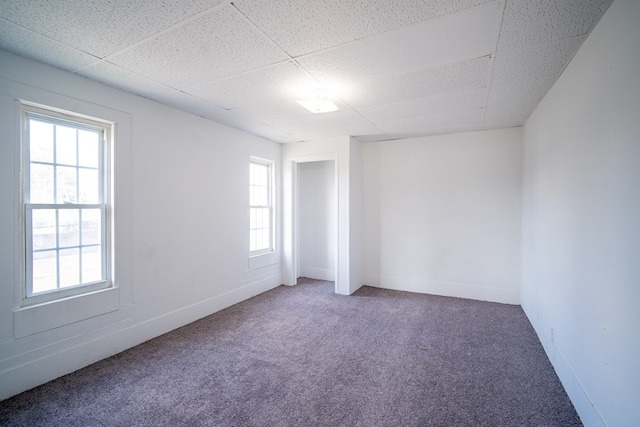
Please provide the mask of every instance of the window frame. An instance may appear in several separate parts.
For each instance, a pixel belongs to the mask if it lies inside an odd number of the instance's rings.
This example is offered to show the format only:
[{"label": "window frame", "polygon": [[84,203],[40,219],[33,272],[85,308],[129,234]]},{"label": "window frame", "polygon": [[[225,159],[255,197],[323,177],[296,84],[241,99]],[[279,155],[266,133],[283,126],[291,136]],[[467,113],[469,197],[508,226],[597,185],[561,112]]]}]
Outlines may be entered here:
[{"label": "window frame", "polygon": [[[251,210],[255,208],[260,209],[268,208],[269,214],[269,247],[255,250],[251,250],[251,219],[249,218],[249,257],[252,258],[273,253],[276,251],[276,235],[275,200],[275,162],[270,160],[254,156],[250,156],[249,167],[249,217],[251,216]],[[250,193],[252,184],[251,181],[251,164],[255,164],[268,167],[268,205],[252,205]]]},{"label": "window frame", "polygon": [[[19,102],[20,124],[21,168],[21,235],[22,247],[21,251],[23,278],[21,285],[21,308],[60,300],[114,287],[112,243],[113,170],[112,165],[115,126],[112,122],[51,107],[25,102]],[[53,199],[53,203],[30,203],[31,184],[31,171],[29,122],[30,118],[39,119],[48,123],[101,132],[102,140],[99,147],[98,184],[101,191],[101,200],[96,203],[79,203],[65,204]],[[60,279],[58,271],[57,288],[33,294],[33,225],[32,221],[33,211],[40,209],[100,209],[101,219],[100,247],[102,268],[102,278],[91,282],[60,288]],[[63,250],[57,240],[55,247],[56,252]],[[51,161],[55,169],[59,164],[55,159]],[[83,245],[79,241],[77,249],[82,250]]]}]

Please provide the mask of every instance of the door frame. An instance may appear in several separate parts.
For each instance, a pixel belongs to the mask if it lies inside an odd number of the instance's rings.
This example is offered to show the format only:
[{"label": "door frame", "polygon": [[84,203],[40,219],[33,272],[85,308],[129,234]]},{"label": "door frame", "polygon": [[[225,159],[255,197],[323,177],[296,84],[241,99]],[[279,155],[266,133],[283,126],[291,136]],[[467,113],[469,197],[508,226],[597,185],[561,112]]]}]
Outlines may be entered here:
[{"label": "door frame", "polygon": [[290,257],[289,262],[283,263],[283,268],[288,269],[286,276],[290,277],[290,283],[284,283],[290,285],[297,285],[297,274],[299,270],[300,256],[299,231],[300,221],[299,198],[299,164],[304,163],[327,161],[332,161],[334,168],[334,180],[335,216],[334,218],[335,228],[333,232],[334,236],[334,252],[335,256],[334,263],[335,293],[344,293],[343,289],[349,285],[341,283],[339,271],[344,267],[340,265],[342,260],[349,259],[340,253],[339,236],[339,214],[340,210],[339,199],[339,175],[338,158],[337,154],[330,153],[328,154],[321,154],[291,157],[289,160],[291,173],[290,188],[285,197],[285,209],[290,209],[291,214],[288,221],[284,223],[285,231],[283,241],[285,258]]}]

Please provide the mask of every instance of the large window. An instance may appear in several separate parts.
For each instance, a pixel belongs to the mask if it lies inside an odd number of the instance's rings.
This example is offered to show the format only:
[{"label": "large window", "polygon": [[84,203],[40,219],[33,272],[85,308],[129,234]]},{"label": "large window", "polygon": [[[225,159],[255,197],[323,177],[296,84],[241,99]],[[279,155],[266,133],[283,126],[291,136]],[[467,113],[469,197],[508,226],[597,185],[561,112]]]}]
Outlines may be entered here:
[{"label": "large window", "polygon": [[252,157],[250,161],[250,186],[249,190],[250,208],[250,251],[251,255],[258,255],[274,251],[274,227],[273,202],[273,162]]},{"label": "large window", "polygon": [[27,105],[21,107],[24,168],[23,194],[25,283],[23,301],[28,305],[78,294],[110,286],[109,226],[110,206],[109,144],[111,125],[96,120]]}]

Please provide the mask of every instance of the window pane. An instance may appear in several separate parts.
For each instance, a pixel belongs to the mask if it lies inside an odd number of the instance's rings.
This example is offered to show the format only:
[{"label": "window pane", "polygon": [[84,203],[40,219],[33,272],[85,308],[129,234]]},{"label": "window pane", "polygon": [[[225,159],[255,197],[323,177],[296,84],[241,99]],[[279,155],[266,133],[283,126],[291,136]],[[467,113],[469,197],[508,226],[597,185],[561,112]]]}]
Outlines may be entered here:
[{"label": "window pane", "polygon": [[33,250],[52,249],[56,247],[56,218],[54,209],[48,209],[44,210],[32,210],[32,242]]},{"label": "window pane", "polygon": [[57,125],[56,127],[56,163],[61,164],[76,165],[76,129],[69,127]]},{"label": "window pane", "polygon": [[97,168],[99,164],[99,149],[100,133],[95,131],[79,130],[78,134],[79,142],[78,147],[79,165],[89,167]]},{"label": "window pane", "polygon": [[57,273],[56,250],[52,251],[39,252],[33,253],[33,267],[32,271],[33,283],[33,294],[56,289]]},{"label": "window pane", "polygon": [[254,187],[255,199],[255,205],[264,206],[268,205],[268,189],[265,187]]},{"label": "window pane", "polygon": [[256,230],[250,230],[250,251],[254,251],[257,249],[256,236]]},{"label": "window pane", "polygon": [[79,249],[75,248],[71,249],[60,250],[60,258],[59,262],[60,268],[60,288],[78,285],[80,283],[79,274],[80,269],[79,266],[80,264]]},{"label": "window pane", "polygon": [[260,226],[265,229],[269,229],[271,224],[270,223],[270,219],[269,215],[270,211],[269,208],[265,208],[261,209],[261,222]]},{"label": "window pane", "polygon": [[79,221],[80,209],[61,209],[58,211],[59,237],[59,247],[79,246]]},{"label": "window pane", "polygon": [[102,224],[101,217],[102,213],[100,209],[82,209],[82,225],[81,229],[82,237],[82,245],[89,245],[100,244],[102,235],[101,222]]},{"label": "window pane", "polygon": [[30,118],[29,123],[30,151],[29,153],[31,161],[35,161],[53,163],[53,125],[49,123],[41,122]]},{"label": "window pane", "polygon": [[79,203],[85,203],[96,204],[101,202],[100,198],[99,177],[97,169],[79,169]]},{"label": "window pane", "polygon": [[56,203],[76,203],[76,192],[77,188],[76,183],[76,173],[77,169],[74,167],[67,167],[59,166],[57,169],[57,194]]},{"label": "window pane", "polygon": [[257,182],[257,177],[256,179],[257,173],[258,165],[254,163],[251,163],[250,166],[250,185],[255,185]]},{"label": "window pane", "polygon": [[54,167],[49,165],[33,164],[30,165],[30,203],[52,203],[54,194]]},{"label": "window pane", "polygon": [[263,242],[263,230],[257,230],[255,231],[256,235],[256,248],[257,250],[264,249]]},{"label": "window pane", "polygon": [[256,216],[255,227],[256,229],[260,229],[264,228],[263,213],[263,209],[257,208],[256,209]]},{"label": "window pane", "polygon": [[254,183],[261,185],[266,185],[268,181],[268,169],[269,169],[267,165],[257,165],[255,173],[256,175],[256,182]]},{"label": "window pane", "polygon": [[82,282],[85,283],[99,281],[103,279],[102,268],[102,257],[101,248],[98,246],[82,247]]}]

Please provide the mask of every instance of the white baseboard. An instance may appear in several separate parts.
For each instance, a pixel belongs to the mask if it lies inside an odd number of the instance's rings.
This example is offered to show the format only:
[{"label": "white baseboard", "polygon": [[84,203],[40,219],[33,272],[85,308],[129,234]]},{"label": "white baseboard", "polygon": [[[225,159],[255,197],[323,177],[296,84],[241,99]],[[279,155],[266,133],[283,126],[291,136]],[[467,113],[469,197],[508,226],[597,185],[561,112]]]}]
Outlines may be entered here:
[{"label": "white baseboard", "polygon": [[396,290],[437,295],[472,299],[477,300],[520,305],[520,290],[459,283],[433,281],[401,277],[364,274],[364,281],[365,285],[375,287]]},{"label": "white baseboard", "polygon": [[192,322],[279,286],[281,279],[281,274],[263,275],[263,276],[236,289],[145,321],[93,339],[89,338],[81,343],[24,364],[19,364],[0,372],[0,401],[12,396],[82,368]]},{"label": "white baseboard", "polygon": [[335,274],[334,270],[308,267],[304,268],[301,268],[301,272],[299,277],[305,277],[313,279],[331,281],[335,281]]},{"label": "white baseboard", "polygon": [[556,373],[575,408],[584,426],[589,427],[606,427],[606,424],[595,407],[588,394],[580,382],[569,364],[554,342],[553,329],[544,324],[539,318],[533,315],[533,310],[528,305],[523,303],[522,308],[537,334],[550,361]]}]

